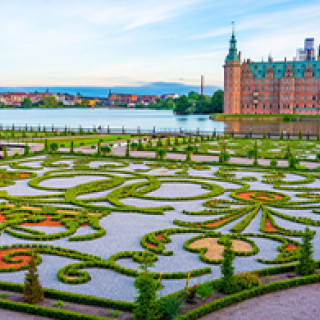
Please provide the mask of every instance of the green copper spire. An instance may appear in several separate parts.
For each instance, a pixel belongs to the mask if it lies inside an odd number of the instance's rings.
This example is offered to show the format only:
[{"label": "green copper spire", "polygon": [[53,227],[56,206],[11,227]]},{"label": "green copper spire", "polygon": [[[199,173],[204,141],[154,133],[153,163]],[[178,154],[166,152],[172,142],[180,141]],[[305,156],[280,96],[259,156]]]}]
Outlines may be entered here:
[{"label": "green copper spire", "polygon": [[237,41],[235,35],[234,21],[233,23],[232,21],[232,34],[230,42],[229,52],[226,58],[226,62],[229,61],[238,61],[240,60],[239,57],[237,50]]}]

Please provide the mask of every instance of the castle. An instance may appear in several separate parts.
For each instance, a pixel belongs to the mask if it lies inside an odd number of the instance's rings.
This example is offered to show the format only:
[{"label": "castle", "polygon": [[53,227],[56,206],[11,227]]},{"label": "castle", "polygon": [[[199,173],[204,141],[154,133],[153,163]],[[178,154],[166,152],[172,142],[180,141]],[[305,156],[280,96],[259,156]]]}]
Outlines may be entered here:
[{"label": "castle", "polygon": [[304,61],[291,60],[275,61],[269,57],[267,62],[253,62],[249,59],[241,62],[241,53],[237,51],[237,40],[233,29],[230,44],[229,52],[226,58],[224,66],[224,114],[300,114],[315,115],[320,114],[320,51],[317,60],[313,56],[307,55]]}]

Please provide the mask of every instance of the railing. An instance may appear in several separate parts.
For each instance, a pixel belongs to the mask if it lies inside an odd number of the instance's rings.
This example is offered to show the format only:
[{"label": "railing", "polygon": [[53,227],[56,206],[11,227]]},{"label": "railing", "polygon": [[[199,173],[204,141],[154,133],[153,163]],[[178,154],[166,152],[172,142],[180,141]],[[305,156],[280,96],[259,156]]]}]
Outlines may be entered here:
[{"label": "railing", "polygon": [[[11,137],[5,136],[0,137],[0,144],[3,143],[33,141],[35,141],[40,138],[36,136],[38,132],[49,132],[58,134],[63,133],[86,134],[86,133],[102,135],[141,135],[164,136],[170,135],[174,136],[176,135],[180,136],[195,135],[210,135],[223,136],[227,135],[236,138],[245,137],[249,138],[290,139],[318,140],[319,135],[308,133],[310,132],[305,133],[273,132],[255,132],[249,131],[247,132],[230,130],[220,131],[213,130],[209,131],[207,130],[183,128],[160,128],[154,127],[151,129],[145,129],[140,127],[132,128],[126,128],[123,126],[119,128],[114,128],[109,126],[105,127],[98,127],[94,126],[91,128],[85,128],[80,126],[77,128],[73,128],[66,126],[37,126],[6,125],[0,124],[0,131],[6,131],[8,135],[12,135]],[[14,134],[20,132],[28,132],[28,136],[23,137],[14,137]]]}]

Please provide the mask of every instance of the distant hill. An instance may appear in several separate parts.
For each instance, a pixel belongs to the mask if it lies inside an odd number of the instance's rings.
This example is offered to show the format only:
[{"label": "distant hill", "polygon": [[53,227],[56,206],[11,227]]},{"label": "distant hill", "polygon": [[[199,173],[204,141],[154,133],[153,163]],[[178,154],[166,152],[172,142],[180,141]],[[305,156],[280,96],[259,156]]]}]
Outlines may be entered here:
[{"label": "distant hill", "polygon": [[[110,90],[115,93],[134,93],[139,95],[144,94],[154,94],[159,95],[169,93],[176,93],[180,95],[186,94],[191,91],[195,91],[200,93],[200,86],[195,86],[172,82],[154,82],[152,83],[144,84],[140,86],[135,86],[131,87],[125,86],[105,87],[91,86],[78,86],[50,87],[0,87],[0,92],[16,91],[29,92],[39,91],[40,92],[46,91],[48,89],[52,92],[59,92],[73,94],[81,93],[81,94],[86,96],[107,97]],[[214,86],[205,86],[205,95],[212,95],[216,90],[221,88]]]}]

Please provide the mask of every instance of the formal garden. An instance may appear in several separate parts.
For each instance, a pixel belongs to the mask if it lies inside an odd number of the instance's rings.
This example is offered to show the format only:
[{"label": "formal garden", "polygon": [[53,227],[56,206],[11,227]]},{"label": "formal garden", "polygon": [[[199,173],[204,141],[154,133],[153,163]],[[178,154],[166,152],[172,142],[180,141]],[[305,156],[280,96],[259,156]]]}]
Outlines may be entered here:
[{"label": "formal garden", "polygon": [[[133,313],[134,319],[194,319],[234,302],[279,289],[320,280],[317,270],[320,258],[319,242],[320,184],[319,170],[299,164],[299,160],[318,161],[319,141],[294,141],[261,139],[257,140],[212,136],[168,137],[163,138],[135,137],[122,146],[126,155],[113,155],[114,145],[98,143],[90,147],[91,155],[75,151],[71,140],[63,146],[45,141],[43,151],[33,155],[26,147],[24,155],[4,158],[0,165],[0,307],[63,319],[131,319]],[[22,297],[27,276],[31,271],[39,275],[44,298],[39,304],[30,303]],[[205,154],[214,153],[218,156],[216,161],[192,161],[192,156],[201,152]],[[234,155],[252,160],[252,164],[233,164],[228,160]],[[136,151],[155,151],[155,158],[142,154],[138,159],[132,155]],[[183,155],[183,159],[165,159],[170,152]],[[260,165],[261,158],[271,158],[270,165]],[[276,159],[286,159],[288,164],[280,167]],[[154,314],[148,314],[147,309],[154,310]]]}]

